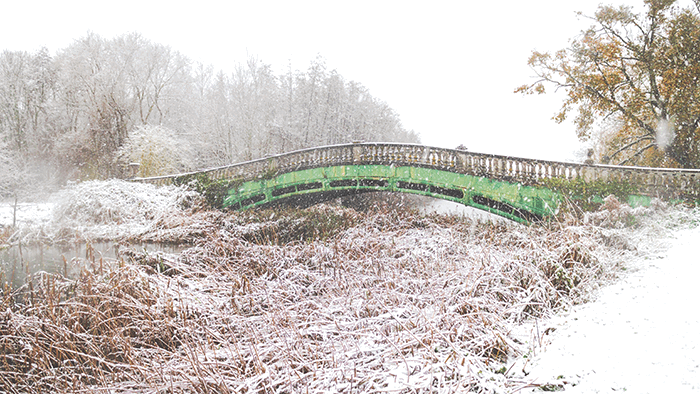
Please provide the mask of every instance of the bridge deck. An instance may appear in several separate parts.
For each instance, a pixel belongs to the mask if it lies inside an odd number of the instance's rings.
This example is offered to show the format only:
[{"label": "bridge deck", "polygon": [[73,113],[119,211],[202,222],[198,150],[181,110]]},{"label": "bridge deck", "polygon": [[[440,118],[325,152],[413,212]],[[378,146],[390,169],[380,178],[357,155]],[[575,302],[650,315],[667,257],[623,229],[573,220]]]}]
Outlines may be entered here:
[{"label": "bridge deck", "polygon": [[628,182],[635,185],[640,195],[670,199],[697,199],[700,195],[700,170],[675,169],[583,164],[527,159],[423,146],[414,144],[360,143],[306,149],[193,173],[147,178],[138,178],[134,180],[166,185],[183,176],[205,174],[210,180],[231,180],[236,182],[226,199],[225,204],[238,208],[267,204],[293,196],[308,198],[312,195],[331,196],[347,193],[377,190],[387,190],[423,194],[459,202],[496,213],[520,221],[528,221],[552,214],[556,209],[556,197],[544,185],[546,179],[581,180],[588,182]]}]

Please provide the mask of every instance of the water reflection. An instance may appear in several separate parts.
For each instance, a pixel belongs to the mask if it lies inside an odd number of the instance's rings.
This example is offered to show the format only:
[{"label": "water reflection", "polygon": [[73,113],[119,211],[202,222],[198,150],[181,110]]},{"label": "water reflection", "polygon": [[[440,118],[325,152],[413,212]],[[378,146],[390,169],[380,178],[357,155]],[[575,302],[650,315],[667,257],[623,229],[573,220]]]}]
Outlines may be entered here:
[{"label": "water reflection", "polygon": [[[89,267],[96,270],[101,266],[106,266],[115,261],[119,258],[120,245],[110,242],[101,242],[99,243],[86,243],[68,246],[44,245],[16,245],[0,250],[0,285],[16,289],[25,284],[32,275],[38,272],[43,272],[59,274],[69,278],[75,278],[83,268]],[[169,253],[176,253],[182,251],[183,247],[155,244],[131,245],[131,248],[141,251],[152,252],[161,251]]]}]

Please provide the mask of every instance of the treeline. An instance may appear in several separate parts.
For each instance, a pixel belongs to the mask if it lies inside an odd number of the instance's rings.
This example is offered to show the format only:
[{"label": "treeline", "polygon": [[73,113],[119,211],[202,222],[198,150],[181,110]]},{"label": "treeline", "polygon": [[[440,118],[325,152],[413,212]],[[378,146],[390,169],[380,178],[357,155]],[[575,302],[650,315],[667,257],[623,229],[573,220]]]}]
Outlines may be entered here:
[{"label": "treeline", "polygon": [[0,57],[0,188],[3,194],[12,193],[30,183],[59,184],[65,181],[127,176],[129,162],[138,162],[140,174],[145,176],[228,164],[306,147],[362,140],[367,141],[418,142],[417,134],[403,129],[398,115],[385,103],[371,96],[366,88],[355,82],[347,81],[335,71],[326,69],[323,59],[317,58],[306,71],[290,71],[276,76],[271,67],[254,58],[238,65],[232,73],[216,72],[213,67],[196,63],[169,47],[153,43],[137,34],[128,34],[109,40],[90,33],[54,55],[44,49],[35,53],[4,51]]}]

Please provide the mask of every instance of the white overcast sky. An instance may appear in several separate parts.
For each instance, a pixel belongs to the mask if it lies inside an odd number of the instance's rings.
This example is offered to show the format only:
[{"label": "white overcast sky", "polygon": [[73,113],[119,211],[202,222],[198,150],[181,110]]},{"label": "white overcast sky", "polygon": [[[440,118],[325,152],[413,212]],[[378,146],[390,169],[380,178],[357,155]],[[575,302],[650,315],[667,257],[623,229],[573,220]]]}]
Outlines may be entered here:
[{"label": "white overcast sky", "polygon": [[353,80],[367,87],[372,95],[384,101],[398,113],[405,128],[418,131],[424,144],[449,148],[464,144],[470,151],[557,160],[575,160],[574,152],[583,150],[570,123],[558,125],[551,120],[562,100],[562,96],[524,96],[512,93],[515,87],[535,80],[526,62],[532,50],[553,51],[566,47],[569,40],[592,23],[575,15],[576,10],[592,16],[599,3],[632,5],[635,11],[643,12],[642,0],[581,0],[409,1],[356,0],[342,1],[249,0],[245,1],[142,1],[123,0],[114,2],[80,1],[40,1],[24,0],[3,4],[3,20],[0,24],[0,49],[34,51],[45,45],[53,54],[92,31],[107,39],[130,32],[138,32],[146,39],[169,46],[197,62],[213,65],[216,70],[232,71],[234,66],[253,55],[282,74],[290,63],[293,69],[305,70],[318,54],[325,58],[328,69],[334,69],[347,80]]}]

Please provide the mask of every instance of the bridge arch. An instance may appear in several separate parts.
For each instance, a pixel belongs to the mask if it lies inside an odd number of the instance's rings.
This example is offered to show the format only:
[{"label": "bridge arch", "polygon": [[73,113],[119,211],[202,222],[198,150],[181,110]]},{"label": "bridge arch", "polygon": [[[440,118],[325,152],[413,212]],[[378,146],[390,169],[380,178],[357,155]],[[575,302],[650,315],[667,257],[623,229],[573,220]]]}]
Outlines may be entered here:
[{"label": "bridge arch", "polygon": [[527,159],[424,146],[415,144],[359,143],[312,148],[191,173],[133,179],[137,181],[159,184],[168,184],[184,177],[203,175],[214,181],[221,180],[231,184],[222,204],[231,208],[240,209],[277,203],[292,199],[300,199],[310,203],[347,194],[374,191],[391,191],[426,195],[460,203],[500,215],[519,222],[530,222],[555,214],[563,198],[548,188],[546,180],[551,179],[612,182],[633,181],[639,195],[646,201],[651,197],[700,201],[700,170],[581,164]]},{"label": "bridge arch", "polygon": [[235,209],[245,209],[258,206],[266,206],[282,203],[291,203],[304,206],[346,195],[368,192],[385,191],[408,193],[428,196],[455,202],[483,210],[520,222],[532,222],[554,213],[558,205],[556,195],[547,189],[535,188],[487,178],[435,169],[413,166],[375,165],[346,165],[311,168],[272,176],[266,179],[248,181],[230,189],[222,205]]}]

